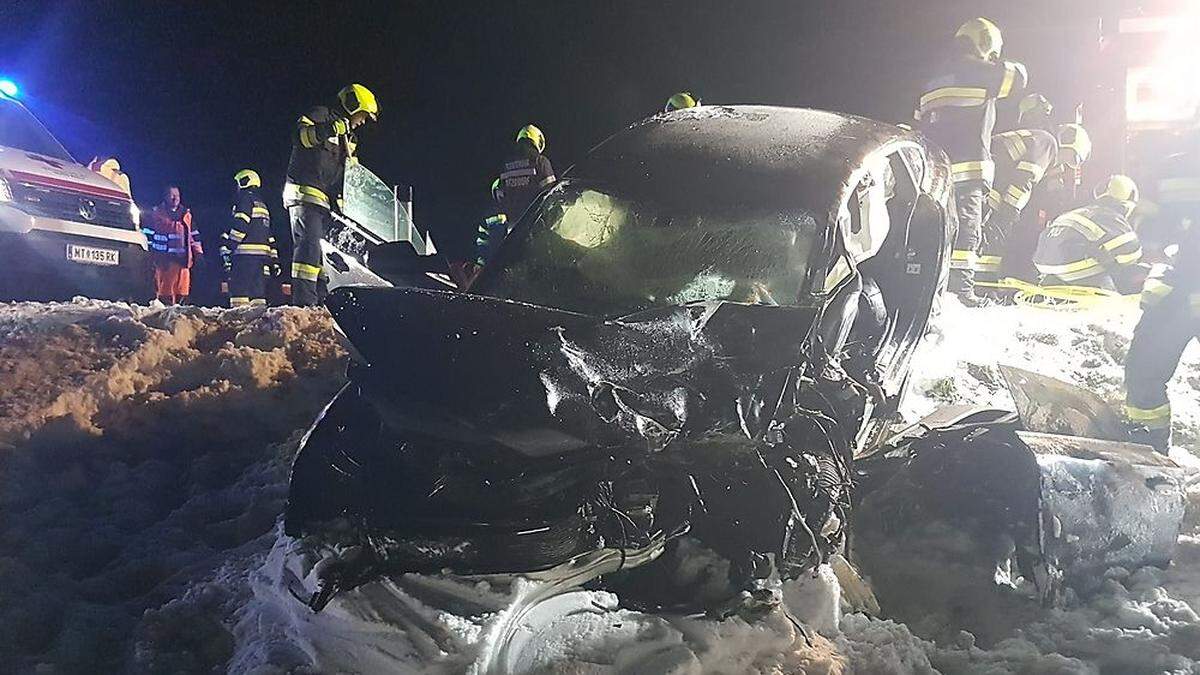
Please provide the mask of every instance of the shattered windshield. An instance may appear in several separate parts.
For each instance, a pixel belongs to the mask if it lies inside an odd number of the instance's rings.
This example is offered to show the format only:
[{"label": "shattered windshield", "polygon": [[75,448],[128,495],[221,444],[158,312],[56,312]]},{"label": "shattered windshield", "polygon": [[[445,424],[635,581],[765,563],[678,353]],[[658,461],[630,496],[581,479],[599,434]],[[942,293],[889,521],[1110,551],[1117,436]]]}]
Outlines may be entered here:
[{"label": "shattered windshield", "polygon": [[31,113],[18,103],[0,96],[0,145],[46,156],[73,162],[74,160],[62,146],[37,120]]},{"label": "shattered windshield", "polygon": [[738,207],[722,211],[669,208],[645,200],[631,200],[602,187],[575,182],[563,183],[541,201],[538,215],[514,232],[479,289],[489,295],[595,315],[618,316],[654,307],[710,300],[724,300],[761,304],[794,304],[803,290],[810,253],[817,238],[817,224],[810,214],[794,210]]}]

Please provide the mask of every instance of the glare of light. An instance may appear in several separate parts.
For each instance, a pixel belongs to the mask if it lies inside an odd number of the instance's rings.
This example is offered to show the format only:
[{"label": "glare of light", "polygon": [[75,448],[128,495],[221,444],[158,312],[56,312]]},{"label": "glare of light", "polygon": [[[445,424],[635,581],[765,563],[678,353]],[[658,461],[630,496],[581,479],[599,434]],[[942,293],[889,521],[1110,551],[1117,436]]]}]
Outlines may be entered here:
[{"label": "glare of light", "polygon": [[16,83],[9,79],[0,79],[0,95],[10,98],[16,98],[19,93],[19,89]]},{"label": "glare of light", "polygon": [[1170,18],[1169,28],[1164,31],[1153,61],[1146,65],[1133,67],[1128,71],[1126,100],[1127,118],[1132,122],[1165,123],[1186,121],[1194,117],[1200,105],[1200,60],[1194,45],[1194,36],[1200,27],[1200,12],[1196,6],[1189,5],[1189,10]]}]

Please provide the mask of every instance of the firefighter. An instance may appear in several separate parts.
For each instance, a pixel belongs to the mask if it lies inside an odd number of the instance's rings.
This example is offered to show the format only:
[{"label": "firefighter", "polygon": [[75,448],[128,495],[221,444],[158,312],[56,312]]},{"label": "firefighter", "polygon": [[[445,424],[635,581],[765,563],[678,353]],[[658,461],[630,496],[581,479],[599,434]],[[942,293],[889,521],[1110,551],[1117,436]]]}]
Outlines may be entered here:
[{"label": "firefighter", "polygon": [[352,84],[339,91],[338,104],[331,108],[318,105],[298,118],[291,139],[292,148],[282,199],[288,210],[293,240],[292,283],[293,303],[303,306],[317,305],[320,300],[318,288],[322,272],[322,257],[321,241],[331,225],[331,209],[337,206],[345,164],[353,160],[357,143],[355,130],[368,121],[376,121],[379,110],[375,95],[361,84]]},{"label": "firefighter", "polygon": [[924,131],[946,151],[950,158],[958,222],[958,231],[952,255],[950,288],[967,306],[982,304],[973,288],[973,276],[981,229],[985,196],[995,174],[989,147],[995,121],[997,99],[1022,94],[1027,82],[1027,72],[1022,64],[1000,60],[1002,37],[999,28],[987,19],[977,18],[964,23],[955,34],[955,51],[929,82],[919,101],[916,116]]},{"label": "firefighter", "polygon": [[662,112],[670,112],[681,109],[697,107],[701,104],[700,99],[689,92],[684,91],[672,95],[667,101]]},{"label": "firefighter", "polygon": [[516,137],[516,147],[512,156],[506,161],[500,174],[500,187],[502,191],[501,210],[509,219],[517,220],[540,192],[557,181],[550,160],[543,154],[546,146],[546,139],[542,131],[536,126],[530,124],[521,128]]},{"label": "firefighter", "polygon": [[991,286],[996,286],[1002,277],[1021,273],[1025,256],[1032,263],[1033,248],[1022,250],[1018,244],[1009,256],[1010,245],[1017,243],[1011,235],[1033,193],[1048,172],[1057,173],[1078,169],[1090,156],[1091,144],[1085,128],[1076,124],[1064,125],[1057,136],[1041,129],[1023,129],[1001,133],[993,137],[991,150],[996,166],[995,185],[989,190],[980,251],[976,266],[976,283]]},{"label": "firefighter", "polygon": [[261,187],[261,180],[256,171],[244,169],[235,174],[236,191],[232,213],[233,222],[227,232],[223,233],[221,251],[229,281],[229,301],[231,307],[266,304],[266,281],[278,268],[278,255],[271,231],[270,212],[258,192]]},{"label": "firefighter", "polygon": [[1173,263],[1160,274],[1153,275],[1146,281],[1141,300],[1143,314],[1135,329],[1125,364],[1126,416],[1134,431],[1134,439],[1165,453],[1169,450],[1171,437],[1171,409],[1166,388],[1178,365],[1181,355],[1193,338],[1200,337],[1200,228],[1195,224],[1200,218],[1200,182],[1193,167],[1179,167],[1183,171],[1163,180],[1169,189],[1164,192],[1160,184],[1160,198],[1171,200],[1173,211],[1164,210],[1164,216],[1185,221],[1179,228],[1181,235]]},{"label": "firefighter", "polygon": [[501,181],[498,177],[491,185],[492,205],[489,215],[485,216],[477,231],[477,237],[475,242],[476,254],[475,264],[480,268],[484,267],[494,256],[500,245],[509,232],[508,216],[500,209],[504,199],[504,193],[501,185]]},{"label": "firefighter", "polygon": [[1038,129],[1048,131],[1054,131],[1053,116],[1054,107],[1044,95],[1032,93],[1021,99],[1018,105],[1018,112],[1017,129]]},{"label": "firefighter", "polygon": [[1056,285],[1114,289],[1124,294],[1134,293],[1141,289],[1144,273],[1139,263],[1142,256],[1141,243],[1127,220],[1138,202],[1138,189],[1133,180],[1123,175],[1114,175],[1096,189],[1096,200],[1091,204],[1065,213],[1055,219],[1040,237],[1034,257],[1034,262],[1046,285]]},{"label": "firefighter", "polygon": [[154,207],[142,228],[147,238],[154,268],[156,299],[166,305],[174,305],[184,302],[190,294],[190,271],[199,257],[204,254],[198,232],[193,229],[192,216],[189,209],[181,203],[181,194],[178,186],[170,185],[164,191],[163,201]]}]

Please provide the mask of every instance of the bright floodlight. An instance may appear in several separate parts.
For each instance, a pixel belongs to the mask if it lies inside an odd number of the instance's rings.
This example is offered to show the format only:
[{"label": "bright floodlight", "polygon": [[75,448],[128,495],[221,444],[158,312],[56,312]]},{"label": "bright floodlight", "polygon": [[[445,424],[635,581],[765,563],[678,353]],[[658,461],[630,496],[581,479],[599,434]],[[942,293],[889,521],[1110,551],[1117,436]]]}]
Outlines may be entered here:
[{"label": "bright floodlight", "polygon": [[15,98],[19,94],[19,89],[15,82],[9,79],[0,79],[0,95],[11,98]]}]

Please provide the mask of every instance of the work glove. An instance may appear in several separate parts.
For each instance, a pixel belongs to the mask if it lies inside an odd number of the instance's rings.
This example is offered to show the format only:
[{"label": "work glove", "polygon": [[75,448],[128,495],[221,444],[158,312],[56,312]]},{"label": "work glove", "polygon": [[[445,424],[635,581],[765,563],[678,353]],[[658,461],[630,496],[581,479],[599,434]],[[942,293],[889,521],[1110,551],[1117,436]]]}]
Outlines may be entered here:
[{"label": "work glove", "polygon": [[348,135],[351,129],[349,120],[344,118],[334,118],[331,123],[335,136],[344,136]]}]

